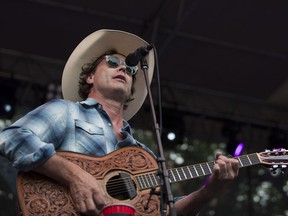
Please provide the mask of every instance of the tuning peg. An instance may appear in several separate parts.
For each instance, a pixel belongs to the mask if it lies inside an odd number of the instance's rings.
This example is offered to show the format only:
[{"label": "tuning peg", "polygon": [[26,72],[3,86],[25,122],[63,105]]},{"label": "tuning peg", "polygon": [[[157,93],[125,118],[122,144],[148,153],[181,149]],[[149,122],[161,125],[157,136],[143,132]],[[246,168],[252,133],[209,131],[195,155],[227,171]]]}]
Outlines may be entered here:
[{"label": "tuning peg", "polygon": [[286,164],[283,164],[279,167],[281,167],[281,171],[283,175],[284,174],[284,170],[288,167],[287,166]]},{"label": "tuning peg", "polygon": [[280,151],[282,154],[286,154],[287,152],[287,150],[283,148],[281,148]]},{"label": "tuning peg", "polygon": [[270,171],[271,175],[276,176],[278,173],[278,169],[279,167],[276,163],[275,165],[272,165],[271,169],[270,167]]},{"label": "tuning peg", "polygon": [[267,156],[270,156],[271,152],[271,150],[267,149],[266,148],[265,152]]},{"label": "tuning peg", "polygon": [[271,152],[271,150],[267,149],[265,151],[266,153]]},{"label": "tuning peg", "polygon": [[272,166],[272,169],[276,169],[279,168],[279,165],[276,164]]},{"label": "tuning peg", "polygon": [[280,150],[281,149],[273,149],[273,153],[274,155],[278,155]]},{"label": "tuning peg", "polygon": [[270,168],[270,172],[272,176],[276,177],[280,175],[281,172],[282,174],[282,171],[278,168]]},{"label": "tuning peg", "polygon": [[278,169],[271,168],[270,171],[271,175],[275,176],[279,173],[278,172],[277,173]]},{"label": "tuning peg", "polygon": [[272,151],[270,149],[266,149],[265,152],[265,154],[266,152],[269,156]]}]

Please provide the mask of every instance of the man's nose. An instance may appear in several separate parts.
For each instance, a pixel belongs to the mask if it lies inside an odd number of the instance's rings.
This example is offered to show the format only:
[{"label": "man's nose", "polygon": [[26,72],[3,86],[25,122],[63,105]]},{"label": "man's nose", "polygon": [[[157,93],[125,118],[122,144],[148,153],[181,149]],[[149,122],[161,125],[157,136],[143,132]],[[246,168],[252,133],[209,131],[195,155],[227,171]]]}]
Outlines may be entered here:
[{"label": "man's nose", "polygon": [[118,67],[120,71],[124,71],[122,72],[126,73],[126,66],[122,64],[120,65],[118,66],[120,67]]}]

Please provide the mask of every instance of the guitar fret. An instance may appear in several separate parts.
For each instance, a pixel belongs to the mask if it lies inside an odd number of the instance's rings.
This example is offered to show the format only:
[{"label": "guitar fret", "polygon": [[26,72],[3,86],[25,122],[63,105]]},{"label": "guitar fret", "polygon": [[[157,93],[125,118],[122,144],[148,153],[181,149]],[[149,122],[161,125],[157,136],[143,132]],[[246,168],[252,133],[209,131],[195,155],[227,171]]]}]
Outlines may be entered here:
[{"label": "guitar fret", "polygon": [[204,175],[205,173],[205,172],[202,164],[199,165],[203,173]]},{"label": "guitar fret", "polygon": [[253,161],[253,164],[257,164],[261,163],[261,162],[257,154],[255,152],[254,154],[250,154],[250,156],[248,156],[252,159],[250,160]]},{"label": "guitar fret", "polygon": [[143,183],[145,188],[147,188],[147,181],[146,183],[145,179],[143,175],[139,176],[142,177]]},{"label": "guitar fret", "polygon": [[209,174],[213,173],[212,172],[211,167],[210,169],[209,163],[206,163],[209,170]]},{"label": "guitar fret", "polygon": [[252,163],[248,155],[246,155],[248,160],[249,160],[249,162],[252,166]]},{"label": "guitar fret", "polygon": [[204,173],[203,172],[201,165],[198,164],[196,165],[195,166],[199,174],[199,176],[203,176]]},{"label": "guitar fret", "polygon": [[203,170],[204,175],[211,174],[209,166],[206,165],[208,164],[201,164],[201,166]]},{"label": "guitar fret", "polygon": [[242,168],[244,166],[239,156],[238,158],[237,158]]},{"label": "guitar fret", "polygon": [[136,179],[137,179],[139,184],[142,189],[143,187],[143,183],[141,179],[141,176],[137,176]]},{"label": "guitar fret", "polygon": [[238,158],[242,161],[243,167],[247,166],[251,165],[250,164],[247,157],[246,158],[246,154],[245,156],[241,156]]},{"label": "guitar fret", "polygon": [[[169,179],[171,179],[171,181],[175,182],[176,181],[175,175],[174,176],[173,169],[170,170],[170,172],[169,172]],[[172,175],[173,179],[171,178]],[[174,179],[174,180],[173,180]]]},{"label": "guitar fret", "polygon": [[184,177],[184,179],[187,179],[187,177],[183,168],[183,166],[181,169],[183,173]]},{"label": "guitar fret", "polygon": [[157,181],[155,177],[155,175],[156,174],[152,173],[150,175],[152,183],[154,187],[158,185]]},{"label": "guitar fret", "polygon": [[194,167],[193,165],[193,167],[195,171],[197,176],[199,176],[198,172],[195,165]]},{"label": "guitar fret", "polygon": [[186,167],[190,175],[190,178],[193,178],[193,176],[188,166]]},{"label": "guitar fret", "polygon": [[178,169],[175,169],[178,177],[179,179],[180,180],[181,180],[181,176],[178,171]]},{"label": "guitar fret", "polygon": [[252,163],[249,157],[247,156],[249,155],[242,155],[244,156],[240,156],[239,159],[240,159],[242,163],[240,163],[244,166],[242,167],[250,166]]},{"label": "guitar fret", "polygon": [[146,180],[147,178],[148,186],[151,187],[153,186],[152,180],[149,174],[148,173]]},{"label": "guitar fret", "polygon": [[176,181],[180,181],[181,180],[181,176],[178,171],[178,169],[174,169],[174,171],[176,171],[175,175],[176,173],[175,177],[176,175]]},{"label": "guitar fret", "polygon": [[179,168],[178,167],[177,172],[179,175],[180,180],[186,179],[186,176],[184,171],[183,173],[183,168],[181,168],[183,167]]},{"label": "guitar fret", "polygon": [[192,168],[193,168],[196,175],[196,176],[200,176],[199,175],[196,168],[194,167],[196,166],[192,166]]},{"label": "guitar fret", "polygon": [[187,166],[186,166],[181,169],[183,170],[185,177],[185,179],[188,179],[192,177],[190,176],[189,175],[189,170]]},{"label": "guitar fret", "polygon": [[147,185],[143,176],[142,174],[140,177],[142,181],[144,188],[147,188]]}]

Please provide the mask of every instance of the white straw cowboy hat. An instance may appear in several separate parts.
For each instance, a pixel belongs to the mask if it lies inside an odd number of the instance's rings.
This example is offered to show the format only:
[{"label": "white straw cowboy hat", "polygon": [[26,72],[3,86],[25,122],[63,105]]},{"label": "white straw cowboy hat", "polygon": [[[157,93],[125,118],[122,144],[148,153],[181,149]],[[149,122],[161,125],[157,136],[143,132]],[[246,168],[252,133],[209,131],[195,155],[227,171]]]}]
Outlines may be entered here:
[{"label": "white straw cowboy hat", "polygon": [[[107,51],[114,48],[117,52],[126,56],[140,47],[146,47],[148,43],[136,35],[124,31],[105,29],[101,29],[89,35],[84,39],[80,43],[74,50],[70,56],[64,68],[62,79],[62,91],[64,99],[67,99],[73,101],[80,101],[82,100],[78,94],[79,78],[81,71],[81,67],[92,59],[100,56]],[[128,120],[136,114],[143,104],[147,94],[147,89],[145,83],[144,73],[141,69],[140,65],[138,65],[139,69],[136,75],[135,90],[133,96],[134,100],[130,101],[126,110],[124,110],[124,119]],[[148,65],[148,73],[149,83],[151,83],[154,69],[154,54],[152,49],[146,57]]]}]

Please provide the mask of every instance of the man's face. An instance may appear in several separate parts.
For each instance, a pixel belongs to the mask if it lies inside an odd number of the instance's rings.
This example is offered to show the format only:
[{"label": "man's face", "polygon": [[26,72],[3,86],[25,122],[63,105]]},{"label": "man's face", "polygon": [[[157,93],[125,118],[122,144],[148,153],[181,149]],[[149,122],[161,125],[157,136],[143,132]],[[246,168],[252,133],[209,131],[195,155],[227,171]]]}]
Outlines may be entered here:
[{"label": "man's face", "polygon": [[[126,72],[124,65],[120,65],[116,67],[112,67],[108,64],[104,58],[101,62],[97,67],[94,74],[93,74],[87,78],[87,83],[94,84],[89,95],[91,97],[95,96],[101,96],[105,98],[115,99],[124,102],[130,97],[132,84],[132,75]],[[115,54],[111,55],[117,58],[124,63],[125,57],[119,54]]]}]

